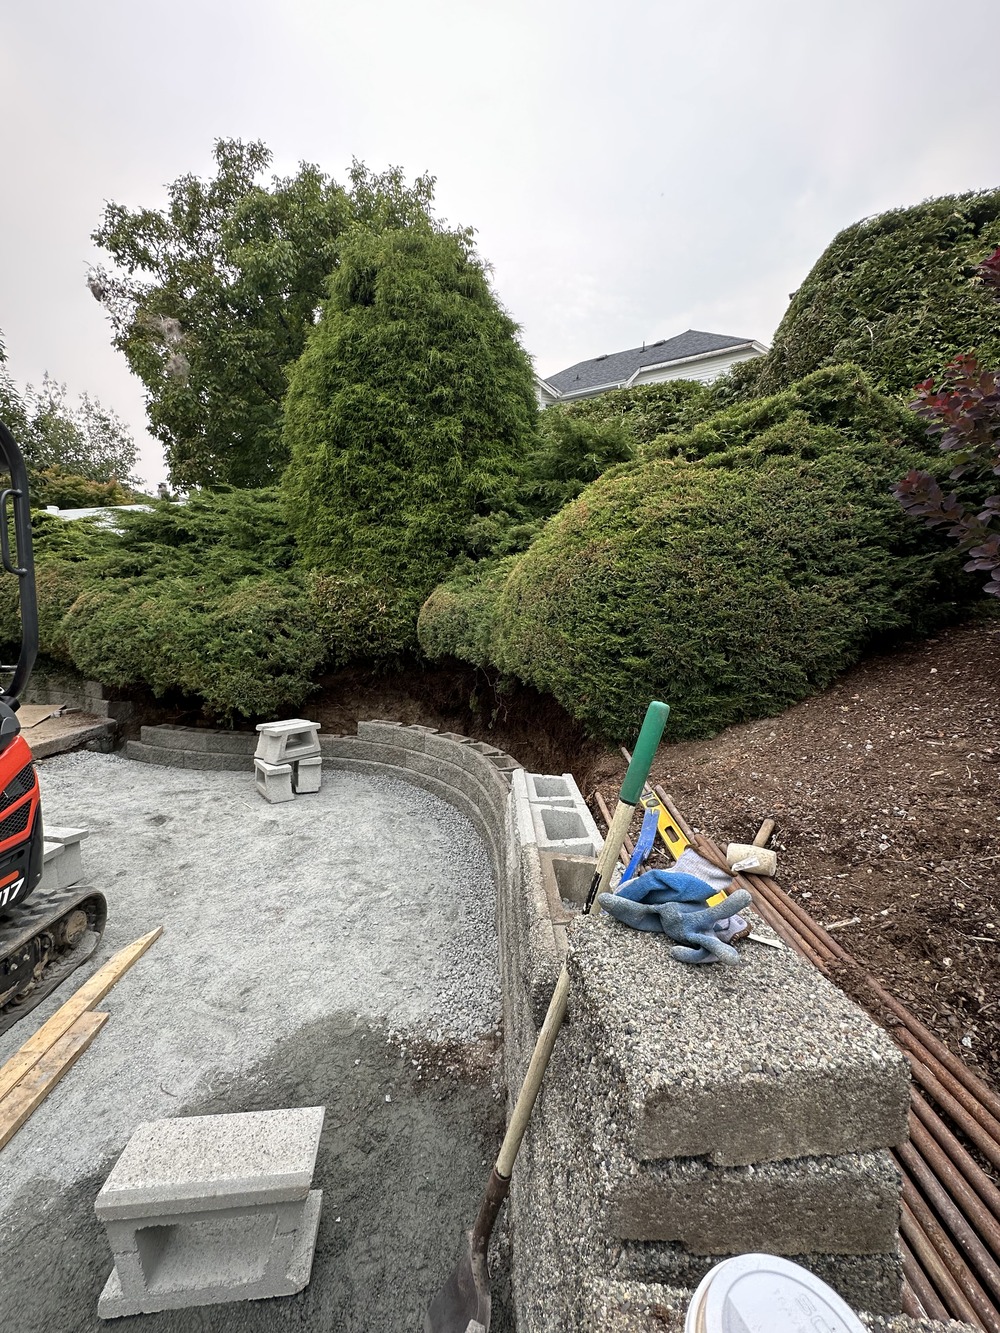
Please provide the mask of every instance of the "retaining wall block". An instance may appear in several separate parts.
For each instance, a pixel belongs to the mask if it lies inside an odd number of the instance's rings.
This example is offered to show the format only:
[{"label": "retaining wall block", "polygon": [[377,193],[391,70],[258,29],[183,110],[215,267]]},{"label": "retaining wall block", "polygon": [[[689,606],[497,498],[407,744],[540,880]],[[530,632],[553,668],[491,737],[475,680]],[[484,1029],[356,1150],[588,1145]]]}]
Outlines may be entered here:
[{"label": "retaining wall block", "polygon": [[172,749],[142,742],[128,741],[125,747],[125,754],[127,758],[143,762],[172,767],[185,767],[185,751],[178,749]]},{"label": "retaining wall block", "polygon": [[164,748],[186,750],[207,749],[209,732],[191,727],[171,724],[161,724],[157,725],[143,725],[140,729],[141,742],[148,745],[156,745]]},{"label": "retaining wall block", "polygon": [[853,1254],[894,1253],[898,1228],[900,1179],[890,1154],[885,1151],[720,1168],[700,1159],[681,1159],[634,1167],[629,1179],[610,1184],[607,1196],[612,1233],[626,1240],[676,1241],[690,1252],[711,1255],[760,1252],[790,1256],[801,1252]]},{"label": "retaining wall block", "polygon": [[851,1000],[794,953],[747,943],[741,946],[742,966],[692,966],[674,963],[662,935],[630,930],[603,913],[576,921],[570,933],[569,965],[581,1009],[587,1014],[597,1059],[622,1066],[622,1127],[638,1160],[707,1155],[714,1163],[731,1165],[857,1152],[894,1146],[906,1140],[910,1069],[895,1043]]}]

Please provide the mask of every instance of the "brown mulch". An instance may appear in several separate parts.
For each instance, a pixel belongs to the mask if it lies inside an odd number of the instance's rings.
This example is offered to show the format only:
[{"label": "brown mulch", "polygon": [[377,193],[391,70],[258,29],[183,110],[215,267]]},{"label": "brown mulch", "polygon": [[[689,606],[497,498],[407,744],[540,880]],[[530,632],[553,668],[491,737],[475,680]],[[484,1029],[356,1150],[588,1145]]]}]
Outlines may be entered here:
[{"label": "brown mulch", "polygon": [[[689,822],[721,843],[751,841],[766,815],[778,821],[771,845],[778,853],[777,879],[868,971],[995,1086],[1000,1086],[1000,663],[1000,620],[956,628],[861,664],[830,690],[771,719],[733,727],[711,740],[663,746],[651,777],[670,793]],[[607,756],[588,775],[612,806],[626,765]]]}]

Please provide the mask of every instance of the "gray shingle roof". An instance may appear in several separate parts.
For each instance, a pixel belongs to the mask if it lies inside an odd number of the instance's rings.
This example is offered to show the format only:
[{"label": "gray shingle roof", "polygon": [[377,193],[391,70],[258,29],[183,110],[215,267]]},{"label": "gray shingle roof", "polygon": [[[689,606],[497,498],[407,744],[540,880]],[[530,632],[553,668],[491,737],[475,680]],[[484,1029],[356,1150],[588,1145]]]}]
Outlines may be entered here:
[{"label": "gray shingle roof", "polygon": [[547,382],[561,393],[573,393],[587,389],[626,381],[640,368],[750,344],[752,339],[734,337],[693,330],[689,330],[679,335],[647,345],[583,361],[545,378]]}]

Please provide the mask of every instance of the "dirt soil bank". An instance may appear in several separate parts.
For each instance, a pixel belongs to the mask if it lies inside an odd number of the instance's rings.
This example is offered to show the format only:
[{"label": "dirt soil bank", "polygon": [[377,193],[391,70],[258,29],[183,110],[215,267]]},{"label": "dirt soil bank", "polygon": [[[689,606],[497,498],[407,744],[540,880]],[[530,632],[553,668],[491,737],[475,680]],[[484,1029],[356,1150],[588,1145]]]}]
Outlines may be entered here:
[{"label": "dirt soil bank", "polygon": [[[750,841],[767,814],[777,819],[778,880],[866,968],[958,1053],[1000,1088],[1000,632],[1000,620],[955,628],[896,652],[871,658],[845,676],[835,687],[775,718],[735,727],[708,741],[663,746],[654,765],[653,779],[671,793],[688,821],[720,842]],[[625,766],[618,754],[590,770],[588,795],[596,785],[612,803]]]}]

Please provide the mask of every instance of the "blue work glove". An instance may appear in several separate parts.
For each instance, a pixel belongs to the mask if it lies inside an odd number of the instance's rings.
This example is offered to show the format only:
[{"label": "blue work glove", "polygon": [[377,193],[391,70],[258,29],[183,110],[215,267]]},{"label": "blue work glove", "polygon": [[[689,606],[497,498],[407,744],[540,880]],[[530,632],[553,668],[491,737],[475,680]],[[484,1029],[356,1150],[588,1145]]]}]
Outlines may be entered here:
[{"label": "blue work glove", "polygon": [[688,963],[720,962],[731,965],[741,962],[737,950],[719,938],[714,929],[715,924],[730,917],[751,903],[751,894],[746,890],[739,889],[711,908],[702,903],[670,901],[660,903],[635,901],[623,895],[606,893],[599,895],[598,901],[603,909],[618,920],[637,929],[661,931],[676,943],[670,954],[676,960]]},{"label": "blue work glove", "polygon": [[[651,870],[619,885],[614,895],[637,902],[655,904],[680,901],[701,904],[714,895],[718,890],[704,880],[688,873],[677,871]],[[657,930],[660,926],[654,925],[642,928]]]}]

